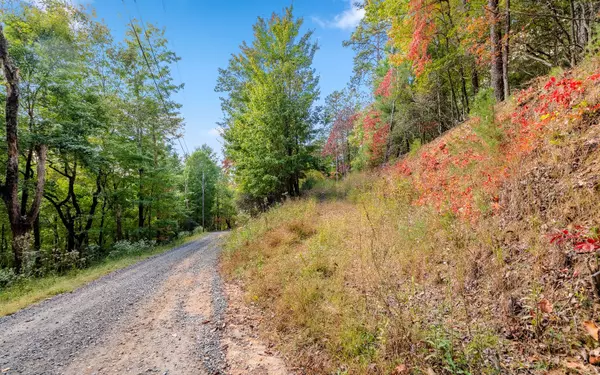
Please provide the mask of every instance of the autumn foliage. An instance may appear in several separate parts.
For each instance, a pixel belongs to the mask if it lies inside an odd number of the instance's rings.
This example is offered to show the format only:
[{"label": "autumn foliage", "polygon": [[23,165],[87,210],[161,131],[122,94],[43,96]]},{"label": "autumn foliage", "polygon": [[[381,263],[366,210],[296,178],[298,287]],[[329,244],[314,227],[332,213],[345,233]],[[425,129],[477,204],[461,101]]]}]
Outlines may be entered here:
[{"label": "autumn foliage", "polygon": [[515,94],[516,107],[512,113],[495,113],[494,125],[503,132],[498,149],[492,150],[482,135],[477,134],[476,128],[481,119],[472,118],[467,125],[454,130],[445,137],[433,142],[421,150],[416,157],[408,157],[398,162],[394,167],[395,175],[409,179],[419,195],[413,204],[431,206],[442,213],[451,213],[470,221],[477,221],[482,215],[502,209],[498,196],[498,192],[503,183],[513,174],[514,166],[544,142],[548,133],[551,129],[550,124],[559,117],[573,122],[600,110],[600,104],[590,105],[582,101],[587,88],[595,84],[600,78],[600,74],[594,74],[581,80],[566,76],[561,78],[553,77],[539,84],[539,88],[534,86]]}]

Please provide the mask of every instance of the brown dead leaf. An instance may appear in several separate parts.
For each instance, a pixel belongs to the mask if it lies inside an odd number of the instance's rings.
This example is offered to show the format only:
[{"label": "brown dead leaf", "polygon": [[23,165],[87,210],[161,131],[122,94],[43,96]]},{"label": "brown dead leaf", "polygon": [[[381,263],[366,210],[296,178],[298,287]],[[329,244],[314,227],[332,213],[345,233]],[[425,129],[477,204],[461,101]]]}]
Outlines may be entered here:
[{"label": "brown dead leaf", "polygon": [[580,370],[585,369],[585,367],[582,363],[574,361],[569,360],[569,361],[564,362],[564,367],[571,369]]},{"label": "brown dead leaf", "polygon": [[553,307],[549,300],[545,299],[542,299],[538,304],[538,306],[543,313],[552,313],[553,309]]},{"label": "brown dead leaf", "polygon": [[583,323],[584,327],[589,335],[597,341],[599,340],[599,327],[592,321],[584,321]]},{"label": "brown dead leaf", "polygon": [[596,366],[600,366],[600,348],[598,348],[591,351],[590,350],[589,357],[589,363]]},{"label": "brown dead leaf", "polygon": [[406,365],[402,364],[401,364],[397,366],[396,366],[393,372],[392,371],[392,375],[399,375],[406,374],[408,373],[408,369]]}]

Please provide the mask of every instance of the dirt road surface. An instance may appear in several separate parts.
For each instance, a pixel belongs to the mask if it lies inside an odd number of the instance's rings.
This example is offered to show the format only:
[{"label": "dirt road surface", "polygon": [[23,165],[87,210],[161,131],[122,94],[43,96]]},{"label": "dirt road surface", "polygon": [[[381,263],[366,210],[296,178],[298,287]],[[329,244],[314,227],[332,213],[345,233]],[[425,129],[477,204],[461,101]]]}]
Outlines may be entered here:
[{"label": "dirt road surface", "polygon": [[[248,328],[253,326],[242,307],[228,308],[226,291],[218,272],[219,241],[224,234],[215,233],[101,278],[71,293],[60,295],[0,320],[0,374],[159,374],[163,375],[190,374],[231,374],[284,375],[288,373],[282,360],[262,343],[253,330]],[[241,307],[238,290],[233,297]]]}]

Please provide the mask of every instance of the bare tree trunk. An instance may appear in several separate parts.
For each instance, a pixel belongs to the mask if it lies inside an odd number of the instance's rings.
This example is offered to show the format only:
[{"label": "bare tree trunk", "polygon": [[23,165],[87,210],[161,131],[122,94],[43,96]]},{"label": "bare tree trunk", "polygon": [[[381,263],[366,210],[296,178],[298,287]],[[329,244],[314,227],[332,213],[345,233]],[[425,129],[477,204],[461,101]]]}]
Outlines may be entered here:
[{"label": "bare tree trunk", "polygon": [[37,180],[34,198],[29,211],[21,207],[19,200],[19,160],[18,137],[18,116],[20,95],[18,69],[14,64],[8,53],[8,44],[5,38],[2,27],[0,25],[0,62],[3,66],[3,70],[6,81],[6,105],[5,116],[6,128],[7,162],[5,184],[0,186],[0,192],[7,208],[13,239],[12,243],[14,258],[14,264],[17,272],[21,272],[22,267],[23,251],[28,244],[28,235],[32,228],[33,221],[38,217],[45,180],[45,166],[47,149],[44,145],[36,147],[36,153],[38,158],[37,173]]},{"label": "bare tree trunk", "polygon": [[106,195],[103,200],[103,202],[101,210],[101,217],[99,229],[98,246],[103,249],[104,243],[104,229],[106,214],[107,203],[108,201],[106,197]]},{"label": "bare tree trunk", "polygon": [[491,66],[491,83],[495,96],[497,102],[501,102],[505,99],[504,92],[503,73],[502,38],[498,14],[498,0],[488,0],[488,10],[490,13],[490,30],[491,52],[492,57]]},{"label": "bare tree trunk", "polygon": [[505,99],[509,98],[510,94],[509,77],[509,57],[510,47],[511,25],[511,19],[510,0],[506,0],[505,17],[505,26],[504,47],[502,59],[503,63],[503,79],[504,95]]},{"label": "bare tree trunk", "polygon": [[576,26],[575,11],[575,7],[574,0],[570,0],[570,5],[571,27],[571,47],[570,45],[571,53],[571,66],[574,67],[577,63],[577,39]]},{"label": "bare tree trunk", "polygon": [[479,91],[479,74],[477,68],[477,66],[475,62],[472,63],[471,80],[472,91],[473,95],[476,95]]},{"label": "bare tree trunk", "polygon": [[39,213],[38,215],[34,221],[33,225],[34,239],[34,251],[39,252],[41,248],[41,233],[40,222]]},{"label": "bare tree trunk", "polygon": [[387,164],[391,156],[392,148],[392,144],[393,130],[395,110],[395,99],[396,98],[392,97],[393,103],[392,101],[392,106],[390,118],[390,124],[388,138],[386,144],[386,150],[384,160],[384,164]]},{"label": "bare tree trunk", "polygon": [[144,213],[144,204],[143,202],[145,198],[143,192],[143,181],[142,183],[143,175],[143,169],[139,169],[139,189],[138,200],[139,198],[138,207],[138,227],[143,229],[145,220]]},{"label": "bare tree trunk", "polygon": [[6,249],[6,240],[5,229],[5,225],[6,224],[2,223],[1,231],[0,246],[0,253],[3,253]]}]

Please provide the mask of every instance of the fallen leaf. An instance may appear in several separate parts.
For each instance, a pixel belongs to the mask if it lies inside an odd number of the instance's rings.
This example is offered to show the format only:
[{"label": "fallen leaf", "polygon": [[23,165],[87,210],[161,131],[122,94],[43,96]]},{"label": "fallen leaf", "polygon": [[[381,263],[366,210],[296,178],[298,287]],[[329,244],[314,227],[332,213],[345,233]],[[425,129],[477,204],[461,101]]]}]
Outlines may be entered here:
[{"label": "fallen leaf", "polygon": [[553,309],[553,307],[549,300],[545,299],[542,299],[538,304],[538,306],[543,313],[552,313]]},{"label": "fallen leaf", "polygon": [[565,363],[564,361],[564,366],[569,369],[583,369],[586,367],[581,363],[573,361],[566,361]]},{"label": "fallen leaf", "polygon": [[600,348],[598,348],[591,351],[590,350],[589,357],[589,363],[593,365],[600,366]]},{"label": "fallen leaf", "polygon": [[407,366],[403,364],[399,364],[401,365],[396,366],[392,374],[395,375],[401,375],[407,373]]},{"label": "fallen leaf", "polygon": [[598,341],[599,339],[599,329],[597,325],[592,321],[584,321],[583,324],[588,334],[594,338],[594,340]]}]

